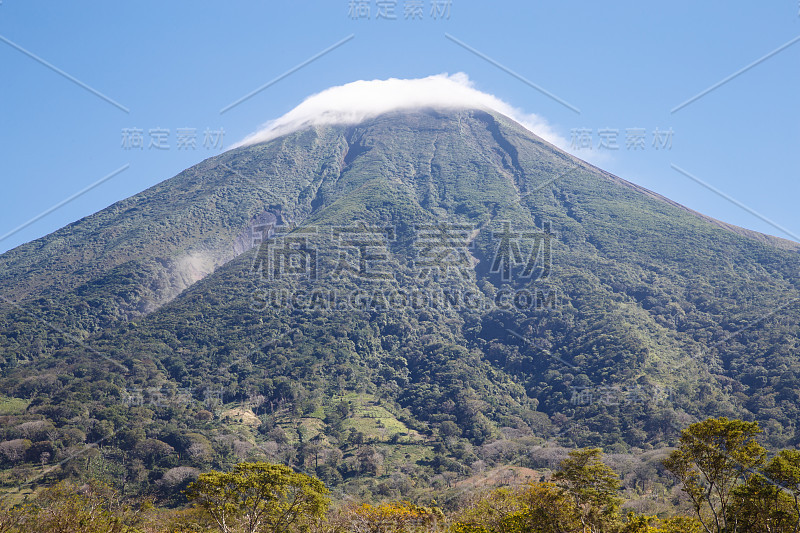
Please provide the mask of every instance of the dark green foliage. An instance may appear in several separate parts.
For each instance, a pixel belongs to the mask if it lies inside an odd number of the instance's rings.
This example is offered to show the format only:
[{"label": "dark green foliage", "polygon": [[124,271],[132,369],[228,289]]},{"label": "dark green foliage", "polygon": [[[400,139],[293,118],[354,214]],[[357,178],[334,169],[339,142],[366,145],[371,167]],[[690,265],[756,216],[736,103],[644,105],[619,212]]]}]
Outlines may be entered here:
[{"label": "dark green foliage", "polygon": [[[799,444],[796,422],[800,415],[798,248],[795,244],[718,223],[564,154],[503,117],[480,111],[427,112],[383,116],[363,124],[304,130],[264,144],[236,149],[208,160],[152,188],[0,257],[0,389],[10,404],[28,407],[4,416],[0,443],[9,442],[4,468],[36,468],[65,459],[64,466],[44,474],[44,481],[88,471],[133,490],[156,489],[165,472],[178,467],[221,468],[255,456],[316,472],[330,484],[357,482],[366,473],[388,477],[402,465],[426,484],[436,476],[465,476],[477,461],[531,463],[527,448],[545,441],[623,451],[676,443],[679,427],[712,414],[760,421],[770,448]],[[253,247],[253,230],[268,223],[284,226],[318,253],[317,280],[286,276],[263,280],[255,270],[265,251]],[[356,225],[394,228],[386,247],[386,280],[334,274],[341,261],[335,228]],[[415,226],[440,223],[470,227],[470,267],[465,275],[426,272],[420,265]],[[497,268],[499,238],[507,230],[554,236],[530,273],[522,262]],[[356,308],[328,308],[324,294],[349,295],[357,290],[372,301]],[[421,292],[442,296],[423,305],[401,305],[380,295]],[[506,305],[516,290],[535,296],[533,305]],[[48,424],[32,438],[20,427],[32,421]],[[468,294],[477,305],[445,302]],[[268,299],[268,292],[288,295],[288,302]],[[321,299],[295,301],[315,292]]]}]

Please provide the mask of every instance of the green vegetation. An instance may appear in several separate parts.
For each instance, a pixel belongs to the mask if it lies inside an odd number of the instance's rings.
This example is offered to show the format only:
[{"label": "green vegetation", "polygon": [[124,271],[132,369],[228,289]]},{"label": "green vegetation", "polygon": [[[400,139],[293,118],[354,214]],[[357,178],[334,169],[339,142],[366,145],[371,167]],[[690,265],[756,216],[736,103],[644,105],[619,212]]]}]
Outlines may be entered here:
[{"label": "green vegetation", "polygon": [[30,402],[29,400],[18,398],[12,398],[0,396],[0,415],[16,415],[24,413]]},{"label": "green vegetation", "polygon": [[[30,530],[100,532],[139,532],[218,531],[222,533],[358,533],[362,532],[405,533],[438,531],[452,533],[795,533],[800,525],[800,510],[797,505],[800,465],[800,450],[782,450],[763,467],[764,452],[755,438],[761,432],[757,424],[723,418],[696,423],[683,430],[680,446],[663,463],[675,475],[687,499],[678,498],[657,516],[632,511],[622,494],[619,475],[606,464],[602,451],[596,448],[573,449],[548,479],[470,493],[442,508],[434,502],[428,506],[401,500],[357,503],[350,498],[335,499],[331,508],[326,486],[319,480],[285,466],[263,462],[236,464],[231,471],[201,473],[185,490],[190,502],[178,510],[158,507],[140,497],[123,498],[111,488],[94,480],[82,485],[64,482],[43,490],[25,503],[0,507],[0,532],[17,533]],[[683,513],[692,508],[693,517]]]},{"label": "green vegetation", "polygon": [[294,529],[307,527],[306,523],[324,515],[329,502],[325,496],[328,492],[323,483],[317,479],[295,472],[288,466],[260,463],[241,463],[235,466],[233,471],[228,473],[213,472],[202,474],[188,487],[187,496],[208,514],[223,533],[231,533],[242,531],[248,533],[264,532],[280,533]]},{"label": "green vegetation", "polygon": [[562,462],[559,471],[553,476],[553,480],[572,500],[573,506],[577,511],[583,529],[588,529],[593,532],[607,529],[606,524],[617,514],[621,501],[616,495],[620,487],[618,476],[607,466],[602,461],[602,451],[598,448],[589,448],[570,452],[569,457]]},{"label": "green vegetation", "polygon": [[[508,465],[547,477],[572,448],[602,448],[614,459],[627,500],[654,514],[669,505],[671,485],[659,463],[664,448],[681,445],[680,428],[711,416],[759,422],[763,447],[770,451],[799,446],[800,392],[798,247],[791,243],[719,224],[558,151],[502,117],[478,110],[382,116],[357,126],[335,126],[301,131],[264,144],[236,149],[206,161],[150,189],[0,257],[0,490],[16,498],[62,482],[102,481],[123,496],[148,495],[174,507],[186,504],[182,491],[204,471],[228,472],[238,463],[262,461],[290,466],[322,480],[336,494],[362,501],[405,498],[422,503],[435,492],[442,502],[456,500],[465,483],[480,485],[482,475]],[[392,227],[382,248],[386,277],[366,278],[346,258],[361,248],[341,246],[342,228]],[[443,300],[402,306],[377,297],[363,306],[295,305],[291,297],[315,291],[324,294],[436,294]],[[314,250],[317,276],[269,275],[269,250],[288,239]],[[425,266],[420,228],[468,228],[461,256]],[[536,305],[500,305],[502,294],[550,294]],[[285,228],[284,234],[252,249],[257,228],[271,224]],[[503,252],[499,245],[507,231],[530,236]],[[755,480],[744,506],[770,496]],[[773,498],[780,509],[794,497],[785,492]],[[290,295],[289,302],[269,301],[268,292]]]},{"label": "green vegetation", "polygon": [[757,470],[763,465],[766,451],[755,439],[760,430],[757,423],[738,420],[729,420],[725,417],[691,425],[682,432],[678,449],[671,453],[664,465],[679,479],[683,489],[690,497],[695,511],[706,530],[718,532],[729,531],[736,528],[727,522],[731,516],[730,508],[737,485],[744,479],[746,486],[754,476],[761,477]]}]

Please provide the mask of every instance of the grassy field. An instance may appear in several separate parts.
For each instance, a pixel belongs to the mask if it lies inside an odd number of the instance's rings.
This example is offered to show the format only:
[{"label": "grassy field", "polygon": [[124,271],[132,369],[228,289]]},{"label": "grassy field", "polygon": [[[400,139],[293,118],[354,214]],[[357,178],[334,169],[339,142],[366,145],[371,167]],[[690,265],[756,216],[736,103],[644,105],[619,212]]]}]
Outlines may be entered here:
[{"label": "grassy field", "polygon": [[417,432],[409,428],[385,407],[381,403],[379,399],[372,395],[352,393],[337,397],[334,397],[332,403],[346,401],[350,407],[350,415],[343,425],[346,430],[353,429],[364,434],[367,440],[377,442],[388,442],[396,434],[400,435],[398,442],[421,442],[424,438]]},{"label": "grassy field", "polygon": [[[363,434],[365,442],[380,443],[418,444],[424,442],[424,437],[414,430],[409,428],[401,421],[374,395],[362,393],[350,393],[345,395],[335,396],[330,399],[330,405],[335,405],[343,401],[349,405],[349,416],[343,421],[342,428],[347,432],[353,430]],[[301,439],[299,433],[302,433],[302,441],[308,441],[322,434],[325,441],[325,409],[321,407],[305,416],[295,419],[288,414],[277,417],[277,423],[285,432],[290,442],[297,444]]]},{"label": "grassy field", "polygon": [[11,415],[23,413],[27,408],[31,400],[2,396],[0,396],[0,415]]}]

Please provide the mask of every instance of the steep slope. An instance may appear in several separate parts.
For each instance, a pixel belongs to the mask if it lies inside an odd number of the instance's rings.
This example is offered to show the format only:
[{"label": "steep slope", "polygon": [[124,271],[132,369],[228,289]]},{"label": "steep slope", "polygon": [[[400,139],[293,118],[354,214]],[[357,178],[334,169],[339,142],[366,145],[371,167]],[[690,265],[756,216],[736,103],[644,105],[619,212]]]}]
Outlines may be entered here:
[{"label": "steep slope", "polygon": [[[1,255],[0,296],[16,303],[2,305],[0,348],[5,361],[0,391],[32,401],[25,416],[48,420],[65,436],[70,428],[92,427],[85,439],[108,438],[121,453],[136,453],[148,438],[170,444],[186,464],[203,463],[189,448],[199,442],[223,454],[226,408],[253,409],[262,419],[258,430],[235,429],[259,453],[286,453],[288,463],[311,439],[327,450],[355,443],[339,404],[350,393],[386,408],[402,431],[374,438],[389,445],[421,446],[436,434],[464,442],[436,452],[467,465],[478,458],[465,446],[488,446],[493,440],[556,439],[566,444],[646,447],[670,442],[687,421],[716,414],[760,419],[773,445],[798,443],[798,254],[793,243],[726,226],[561,152],[504,116],[481,110],[447,111],[424,110],[382,115],[357,125],[310,128],[212,158],[153,188],[39,240]],[[358,474],[338,464],[324,476]],[[45,440],[65,448],[62,436]],[[18,438],[10,425],[3,439]]]}]

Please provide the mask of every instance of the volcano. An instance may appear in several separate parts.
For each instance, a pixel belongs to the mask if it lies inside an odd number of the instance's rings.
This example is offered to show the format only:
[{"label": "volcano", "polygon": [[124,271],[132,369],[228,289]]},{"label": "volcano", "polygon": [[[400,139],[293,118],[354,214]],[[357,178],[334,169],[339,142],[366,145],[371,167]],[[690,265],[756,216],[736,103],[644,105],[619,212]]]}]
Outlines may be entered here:
[{"label": "volcano", "polygon": [[[353,441],[387,446],[389,457],[432,444],[439,435],[476,447],[507,440],[519,447],[550,441],[568,445],[602,445],[620,450],[668,445],[689,421],[723,415],[760,421],[772,445],[799,444],[796,422],[800,417],[798,338],[798,244],[716,221],[567,154],[502,113],[486,108],[421,106],[378,113],[352,123],[306,123],[213,157],[143,192],[0,256],[0,389],[8,401],[23,405],[17,420],[39,420],[51,433],[36,438],[57,448],[101,441],[123,455],[155,439],[176,451],[180,461],[200,464],[216,454],[263,454],[285,462],[306,461],[308,443],[331,450]],[[345,471],[318,463],[314,467],[329,483]],[[443,451],[450,461],[475,461],[473,451]]]}]

